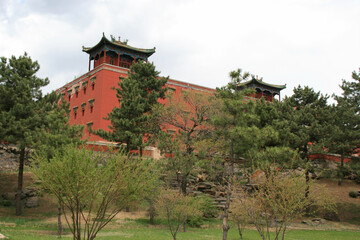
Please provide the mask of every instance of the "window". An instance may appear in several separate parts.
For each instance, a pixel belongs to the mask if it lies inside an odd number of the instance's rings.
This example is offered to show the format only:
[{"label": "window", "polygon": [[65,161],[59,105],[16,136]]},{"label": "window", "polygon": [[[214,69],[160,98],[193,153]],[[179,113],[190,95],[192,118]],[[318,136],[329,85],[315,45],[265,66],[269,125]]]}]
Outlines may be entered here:
[{"label": "window", "polygon": [[68,99],[70,102],[71,96],[72,89],[68,90],[67,89]]},{"label": "window", "polygon": [[166,94],[170,96],[172,96],[176,90],[175,88],[169,87],[167,89],[167,93]]},{"label": "window", "polygon": [[78,97],[79,86],[75,86],[75,93],[77,99]]},{"label": "window", "polygon": [[90,113],[94,112],[93,111],[94,99],[91,99],[87,102],[89,102],[90,109]]},{"label": "window", "polygon": [[89,122],[88,124],[87,122],[87,129],[89,133],[89,137],[91,135],[92,131],[93,122]]},{"label": "window", "polygon": [[95,87],[95,84],[96,76],[90,78],[92,89],[93,91]]},{"label": "window", "polygon": [[74,115],[74,119],[76,119],[77,115],[77,111],[78,107],[77,106],[73,108]]},{"label": "window", "polygon": [[82,111],[82,115],[83,117],[85,113],[85,109],[86,103],[82,103],[81,106]]},{"label": "window", "polygon": [[175,132],[177,131],[168,129],[167,132],[172,135],[175,135],[177,133]]},{"label": "window", "polygon": [[82,85],[83,91],[85,95],[86,93],[87,85],[88,81],[87,80],[83,82]]}]

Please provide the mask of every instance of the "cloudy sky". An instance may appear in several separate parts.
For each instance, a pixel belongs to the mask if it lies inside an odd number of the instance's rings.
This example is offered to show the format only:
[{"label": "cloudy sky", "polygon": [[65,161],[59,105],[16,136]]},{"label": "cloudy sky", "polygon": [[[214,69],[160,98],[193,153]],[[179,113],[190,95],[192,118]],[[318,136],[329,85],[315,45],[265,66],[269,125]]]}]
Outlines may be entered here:
[{"label": "cloudy sky", "polygon": [[98,43],[103,33],[110,39],[110,34],[129,40],[128,45],[143,48],[156,48],[156,53],[150,58],[162,75],[175,79],[215,88],[225,85],[229,81],[228,74],[231,70],[241,68],[263,78],[265,82],[276,84],[287,84],[287,89],[283,90],[282,95],[291,95],[294,87],[298,85],[308,86],[328,94],[340,94],[339,85],[342,79],[351,80],[351,72],[360,68],[360,0],[225,0],[219,1],[205,0],[63,0],[0,0],[0,56],[10,57],[12,55],[18,56],[26,52],[42,66],[38,76],[50,78],[50,84],[44,89],[45,93],[56,89],[88,71],[88,55],[82,51],[82,46],[91,47]]}]

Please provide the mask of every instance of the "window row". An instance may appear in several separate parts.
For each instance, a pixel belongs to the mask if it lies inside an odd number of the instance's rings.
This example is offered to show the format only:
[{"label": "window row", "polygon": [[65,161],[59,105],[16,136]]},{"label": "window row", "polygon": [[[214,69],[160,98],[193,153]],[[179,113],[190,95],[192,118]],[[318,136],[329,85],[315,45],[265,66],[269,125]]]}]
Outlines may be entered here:
[{"label": "window row", "polygon": [[[81,83],[82,87],[82,89],[85,96],[86,93],[88,84],[88,80],[85,81]],[[96,78],[95,76],[91,78],[90,79],[90,85],[92,90],[95,90],[95,82]],[[79,95],[79,91],[80,85],[74,87],[75,94],[74,94],[77,99]],[[69,89],[68,91],[67,89],[67,94],[69,102],[71,100],[71,96],[73,89]],[[62,93],[63,98],[65,95],[65,93]]]},{"label": "window row", "polygon": [[[87,102],[89,103],[89,107],[90,113],[93,113],[94,107],[94,99],[91,99]],[[81,104],[81,111],[83,117],[85,114],[85,110],[87,103],[85,102]],[[76,119],[78,111],[78,106],[74,106],[76,107],[73,107],[73,112],[75,120]]]}]

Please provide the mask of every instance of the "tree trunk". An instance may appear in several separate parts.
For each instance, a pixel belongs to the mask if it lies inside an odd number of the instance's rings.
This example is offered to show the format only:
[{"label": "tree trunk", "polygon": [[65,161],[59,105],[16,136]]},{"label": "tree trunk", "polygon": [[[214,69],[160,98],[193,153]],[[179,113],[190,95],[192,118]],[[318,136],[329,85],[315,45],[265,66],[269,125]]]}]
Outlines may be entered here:
[{"label": "tree trunk", "polygon": [[227,181],[226,196],[226,200],[224,209],[223,222],[223,240],[227,240],[227,237],[228,231],[230,228],[228,221],[230,204],[230,200],[232,191],[232,181],[234,169],[234,158],[235,160],[233,145],[233,139],[231,142],[231,150],[230,148],[231,154],[230,159],[229,172],[227,175]]},{"label": "tree trunk", "polygon": [[20,216],[22,213],[22,206],[21,197],[23,186],[23,173],[24,169],[25,153],[25,147],[20,147],[19,167],[18,178],[18,184],[16,198],[16,216]]},{"label": "tree trunk", "polygon": [[240,239],[243,240],[243,236],[241,226],[238,222],[237,225],[237,226],[239,234]]},{"label": "tree trunk", "polygon": [[230,194],[231,194],[229,190],[230,186],[230,184],[228,181],[227,193],[224,211],[223,220],[223,240],[227,240],[227,234],[230,227],[228,223],[228,215],[230,204]]},{"label": "tree trunk", "polygon": [[282,240],[285,240],[285,234],[287,226],[285,224],[282,235]]},{"label": "tree trunk", "polygon": [[183,223],[183,232],[186,232],[186,219]]},{"label": "tree trunk", "polygon": [[309,194],[309,190],[310,192],[308,184],[310,180],[310,174],[309,170],[306,170],[305,175],[306,184],[307,184],[305,191],[305,198],[308,198]]},{"label": "tree trunk", "polygon": [[62,232],[62,226],[61,217],[62,211],[61,213],[61,208],[59,205],[58,210],[58,234],[61,238]]},{"label": "tree trunk", "polygon": [[338,185],[341,186],[342,184],[344,165],[344,154],[341,154],[341,162],[339,171],[338,176]]},{"label": "tree trunk", "polygon": [[181,179],[180,185],[181,191],[185,197],[187,194],[187,178],[186,176],[182,176]]},{"label": "tree trunk", "polygon": [[149,202],[149,222],[152,226],[154,224],[155,212],[156,211],[154,205],[154,203],[151,199]]}]

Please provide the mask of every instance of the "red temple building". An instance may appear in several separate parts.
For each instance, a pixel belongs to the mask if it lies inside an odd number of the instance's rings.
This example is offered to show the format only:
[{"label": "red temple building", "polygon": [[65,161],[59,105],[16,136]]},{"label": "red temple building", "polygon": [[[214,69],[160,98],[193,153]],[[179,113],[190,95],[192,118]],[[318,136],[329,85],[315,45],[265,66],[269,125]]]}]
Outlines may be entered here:
[{"label": "red temple building", "polygon": [[[148,61],[148,58],[155,52],[155,48],[149,49],[141,49],[130,46],[125,42],[121,42],[120,38],[116,41],[112,36],[110,41],[103,35],[100,41],[94,47],[83,47],[83,52],[89,53],[89,71],[81,76],[63,86],[58,90],[70,104],[70,124],[78,124],[85,125],[85,129],[83,134],[83,138],[88,140],[88,144],[95,146],[99,146],[109,144],[100,137],[89,132],[90,129],[98,129],[109,130],[110,121],[104,119],[113,108],[119,104],[114,87],[117,88],[120,78],[126,78],[128,75],[128,71],[132,64],[138,61]],[[257,91],[252,97],[257,98],[264,97],[269,101],[273,101],[275,95],[280,96],[280,92],[286,86],[278,86],[265,83],[260,80],[252,80],[239,85],[240,89],[249,87],[253,88]],[[183,91],[190,91],[210,95],[214,93],[215,89],[210,88],[176,80],[169,79],[166,85],[172,92],[173,97],[179,98]],[[154,156],[154,148],[149,150],[148,154],[143,154]],[[167,104],[166,100],[161,103]]]}]

